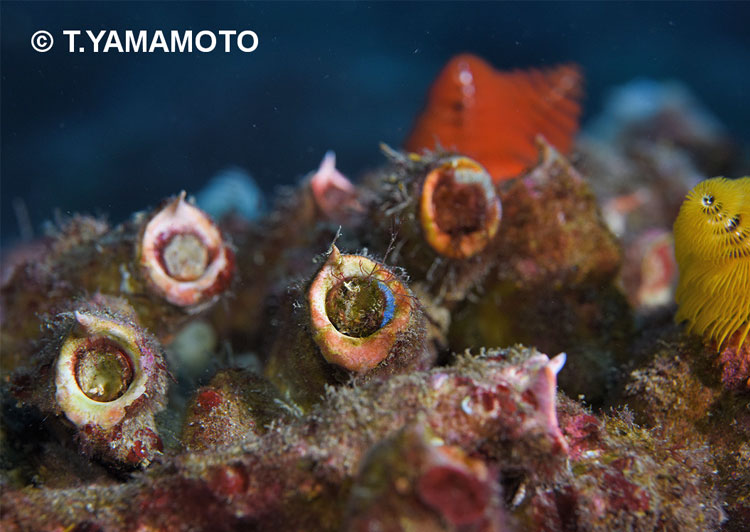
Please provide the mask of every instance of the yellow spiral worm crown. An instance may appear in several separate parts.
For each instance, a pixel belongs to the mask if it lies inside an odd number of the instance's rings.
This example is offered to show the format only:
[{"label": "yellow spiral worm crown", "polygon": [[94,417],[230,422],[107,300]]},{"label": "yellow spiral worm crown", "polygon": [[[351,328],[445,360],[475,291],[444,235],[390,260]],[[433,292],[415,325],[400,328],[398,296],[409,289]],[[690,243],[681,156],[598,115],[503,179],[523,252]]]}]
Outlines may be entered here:
[{"label": "yellow spiral worm crown", "polygon": [[682,205],[674,225],[675,255],[679,266],[680,276],[676,294],[678,306],[676,322],[689,321],[689,332],[695,332],[716,341],[719,348],[739,330],[737,349],[741,348],[750,331],[750,176],[733,180],[719,177],[702,181],[689,193]]}]

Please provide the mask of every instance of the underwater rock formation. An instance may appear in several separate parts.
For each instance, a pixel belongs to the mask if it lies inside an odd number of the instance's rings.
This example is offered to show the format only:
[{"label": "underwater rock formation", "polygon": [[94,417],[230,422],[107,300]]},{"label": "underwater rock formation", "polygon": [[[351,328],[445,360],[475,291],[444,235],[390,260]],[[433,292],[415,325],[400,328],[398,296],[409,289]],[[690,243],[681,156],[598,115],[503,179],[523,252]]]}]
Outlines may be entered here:
[{"label": "underwater rock formation", "polygon": [[[259,249],[276,271],[254,266],[266,283],[236,289],[263,292],[251,314],[242,310],[248,299],[237,297],[203,315],[210,334],[229,339],[221,324],[226,312],[259,317],[259,331],[273,319],[279,333],[247,346],[257,350],[268,379],[244,369],[222,369],[189,398],[184,412],[171,402],[165,417],[157,412],[166,405],[166,370],[161,362],[143,410],[127,409],[127,415],[141,416],[118,432],[105,422],[70,415],[51,393],[50,369],[54,358],[77,348],[64,349],[74,322],[95,320],[101,336],[104,322],[132,329],[133,338],[148,338],[122,300],[93,295],[88,304],[65,302],[78,313],[61,315],[62,328],[53,328],[30,367],[15,372],[14,403],[5,395],[1,444],[13,457],[6,467],[2,522],[9,531],[77,526],[110,530],[151,529],[189,530],[214,529],[356,530],[407,522],[437,530],[712,530],[721,526],[723,496],[737,499],[743,480],[717,483],[703,439],[673,447],[667,434],[652,434],[634,424],[626,411],[600,417],[555,391],[558,372],[569,392],[596,401],[615,386],[612,374],[624,361],[633,331],[627,301],[614,283],[622,252],[603,222],[585,178],[542,140],[541,161],[531,172],[486,194],[481,170],[468,159],[446,154],[393,154],[380,179],[400,168],[404,190],[419,198],[429,175],[456,177],[455,169],[468,170],[470,192],[497,199],[498,224],[480,251],[467,257],[445,257],[453,272],[470,272],[461,297],[441,298],[423,269],[407,282],[395,268],[361,254],[341,253],[335,245],[316,266],[316,240],[336,237],[328,214],[321,212],[311,185],[303,182],[292,204],[310,206],[312,210],[276,211],[297,216],[288,228],[278,217],[275,231],[256,243],[242,241],[237,260]],[[125,333],[115,336],[122,349],[106,344],[101,365],[78,355],[82,369],[73,379],[106,405],[137,389],[138,372],[116,371],[139,367],[132,353],[162,353],[153,339],[125,341]],[[438,255],[416,218],[403,217],[415,229],[386,241],[383,221],[368,244],[394,261],[410,245]],[[524,334],[537,345],[567,350],[568,378],[562,370],[565,354],[551,359],[532,349],[480,350],[481,344],[510,343]],[[25,415],[46,430],[41,448],[17,448]],[[480,355],[442,356],[453,364],[434,367],[440,333],[458,350],[473,346]],[[378,187],[372,179],[348,197],[374,214]],[[171,271],[191,271],[202,255],[186,251],[164,259]],[[60,464],[71,451],[75,433],[90,462]],[[357,209],[347,223],[354,243],[368,222]],[[349,189],[334,175],[329,163],[322,170],[336,189]],[[147,474],[125,478],[135,466],[148,467]],[[282,271],[301,280],[284,287]],[[443,309],[450,315],[442,324],[431,319]],[[295,238],[291,252],[282,247],[283,238]],[[733,524],[743,515],[741,510],[727,513]],[[26,486],[33,477],[43,489]],[[58,471],[58,481],[43,472]]]},{"label": "underwater rock formation", "polygon": [[[421,153],[399,152],[382,145],[386,162],[355,184],[338,171],[333,151],[259,222],[229,212],[215,224],[183,194],[114,228],[97,219],[75,215],[57,234],[24,247],[3,264],[0,309],[3,368],[14,371],[0,382],[0,525],[3,530],[279,530],[612,531],[741,531],[750,528],[748,376],[746,237],[744,194],[714,195],[729,211],[707,204],[675,225],[676,259],[680,264],[679,315],[706,338],[706,347],[675,325],[669,305],[676,266],[670,227],[695,171],[671,172],[675,155],[661,144],[678,132],[662,127],[651,144],[646,133],[628,136],[636,149],[616,156],[646,174],[621,189],[584,144],[567,160],[579,114],[580,75],[574,67],[503,74],[466,54],[446,66],[408,144]],[[511,94],[522,110],[505,124],[496,124]],[[701,136],[690,136],[681,146],[690,151]],[[734,277],[726,268],[741,263]]]},{"label": "underwater rock formation", "polygon": [[[479,356],[463,356],[452,367],[438,368],[330,392],[308,419],[274,424],[264,436],[231,449],[219,449],[211,453],[188,453],[171,459],[123,485],[101,485],[63,490],[15,490],[4,493],[3,524],[6,530],[84,526],[99,529],[231,530],[278,527],[288,530],[337,530],[349,514],[353,530],[359,515],[366,521],[364,493],[356,488],[374,482],[377,489],[386,489],[390,475],[372,477],[373,456],[417,452],[422,461],[398,461],[406,475],[400,483],[404,499],[388,509],[437,523],[447,530],[475,522],[502,523],[499,500],[505,500],[508,523],[520,530],[568,530],[572,521],[583,531],[630,523],[634,530],[686,530],[692,522],[714,529],[721,517],[714,491],[681,463],[692,451],[656,450],[631,423],[601,420],[565,399],[559,423],[555,410],[555,376],[564,362],[527,349],[486,352]],[[440,504],[451,491],[447,479],[459,480],[473,492],[460,494],[465,503]],[[373,517],[388,518],[382,511]]]},{"label": "underwater rock formation", "polygon": [[570,467],[562,472],[553,484],[532,494],[527,504],[522,504],[519,511],[528,530],[632,530],[637,531],[660,530],[716,530],[725,520],[720,489],[716,488],[711,456],[707,448],[699,444],[676,442],[661,434],[654,434],[635,424],[627,410],[596,417],[571,400],[562,399],[558,408],[560,427],[569,444]]},{"label": "underwater rock formation", "polygon": [[[643,168],[658,159],[667,160],[668,154],[685,153],[698,175],[713,175],[729,173],[737,162],[738,150],[724,126],[716,116],[702,105],[688,87],[678,81],[659,81],[651,79],[637,79],[613,89],[606,101],[603,110],[585,129],[585,136],[599,141],[606,152],[613,148],[629,157],[631,162]],[[648,156],[649,151],[655,155],[658,150],[662,155],[653,158]],[[640,181],[647,181],[645,175]]]},{"label": "underwater rock formation", "polygon": [[476,295],[463,301],[453,313],[450,334],[450,347],[457,352],[486,345],[509,345],[517,342],[532,344],[548,352],[566,351],[571,371],[561,376],[564,389],[573,396],[584,394],[589,401],[600,402],[613,385],[612,368],[627,359],[627,347],[632,335],[631,310],[615,282],[622,256],[620,246],[603,221],[593,193],[582,175],[552,147],[540,138],[540,162],[530,172],[500,190],[504,210],[502,226],[494,242],[489,271]]},{"label": "underwater rock formation", "polygon": [[726,389],[726,376],[713,348],[704,346],[695,338],[687,339],[673,331],[651,344],[649,360],[633,371],[625,389],[624,399],[633,411],[635,421],[651,431],[654,437],[664,440],[668,447],[679,449],[687,447],[703,448],[708,469],[699,474],[707,475],[705,481],[714,484],[721,493],[728,518],[722,529],[728,532],[740,532],[750,528],[750,455],[750,397],[747,392]]},{"label": "underwater rock formation", "polygon": [[208,385],[200,388],[196,391],[187,409],[180,438],[182,446],[186,451],[197,451],[218,448],[224,446],[241,446],[253,441],[266,432],[272,421],[294,416],[297,412],[281,401],[279,392],[266,380],[250,371],[239,369],[227,369],[219,372],[213,377]]}]

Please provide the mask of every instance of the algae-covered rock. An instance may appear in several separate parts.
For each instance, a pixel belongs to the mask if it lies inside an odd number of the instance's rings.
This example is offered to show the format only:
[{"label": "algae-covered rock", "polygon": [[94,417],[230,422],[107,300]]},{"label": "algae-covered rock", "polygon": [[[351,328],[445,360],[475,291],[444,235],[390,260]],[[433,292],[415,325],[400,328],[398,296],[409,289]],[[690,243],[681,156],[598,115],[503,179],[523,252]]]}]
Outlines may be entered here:
[{"label": "algae-covered rock", "polygon": [[698,339],[670,338],[653,348],[653,359],[632,372],[625,390],[625,399],[633,410],[635,420],[647,428],[667,446],[679,448],[688,445],[705,447],[706,460],[711,466],[710,481],[716,484],[724,498],[727,517],[723,530],[732,531],[747,530],[750,525],[750,447],[750,396],[747,392],[726,389],[722,382],[721,361],[713,349],[702,345]]}]

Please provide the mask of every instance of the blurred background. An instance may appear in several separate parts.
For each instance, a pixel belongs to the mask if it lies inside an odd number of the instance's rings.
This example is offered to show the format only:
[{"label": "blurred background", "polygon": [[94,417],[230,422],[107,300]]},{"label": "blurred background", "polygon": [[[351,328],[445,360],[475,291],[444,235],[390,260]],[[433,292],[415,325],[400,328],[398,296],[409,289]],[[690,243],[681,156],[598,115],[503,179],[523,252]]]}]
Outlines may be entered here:
[{"label": "blurred background", "polygon": [[[583,67],[587,79],[583,123],[601,111],[609,90],[638,77],[683,81],[745,150],[750,143],[750,31],[750,3],[421,3],[168,3],[6,2],[1,2],[1,94],[0,225],[3,248],[39,232],[43,222],[58,212],[107,214],[114,223],[183,189],[197,193],[214,174],[233,166],[249,172],[269,197],[278,185],[291,184],[318,165],[326,150],[336,150],[339,168],[352,178],[382,162],[378,142],[399,146],[408,133],[433,78],[452,55],[466,50],[478,54],[502,70],[575,61]],[[69,53],[61,32],[66,29],[168,30],[255,30],[260,46],[252,53],[214,51],[210,53]],[[36,53],[29,44],[32,34],[43,28],[56,36],[56,46],[48,53]]]}]

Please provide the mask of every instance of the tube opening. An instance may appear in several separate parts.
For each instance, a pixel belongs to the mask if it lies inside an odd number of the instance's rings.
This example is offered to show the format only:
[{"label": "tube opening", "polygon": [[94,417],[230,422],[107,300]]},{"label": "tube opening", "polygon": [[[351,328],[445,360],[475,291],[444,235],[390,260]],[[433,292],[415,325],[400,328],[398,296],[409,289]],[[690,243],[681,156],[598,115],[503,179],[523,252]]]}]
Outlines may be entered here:
[{"label": "tube opening", "polygon": [[76,355],[75,372],[76,381],[81,391],[90,399],[97,402],[111,402],[124,395],[132,383],[134,375],[132,363],[130,357],[122,346],[107,338],[93,338],[80,347]]},{"label": "tube opening", "polygon": [[394,311],[394,297],[389,288],[382,282],[372,277],[350,277],[341,281],[329,291],[326,297],[326,312],[330,321],[339,332],[350,337],[362,338],[372,335],[384,326],[392,319]]},{"label": "tube opening", "polygon": [[447,171],[441,173],[436,184],[432,199],[435,211],[435,222],[441,231],[454,237],[472,233],[483,230],[486,224],[487,214],[487,202],[484,189],[481,185],[474,183],[462,183],[457,181],[453,171]]},{"label": "tube opening", "polygon": [[192,233],[178,233],[169,237],[161,251],[161,256],[165,270],[169,276],[178,281],[193,281],[201,277],[205,272],[209,263],[209,250],[202,240],[196,235]]}]

